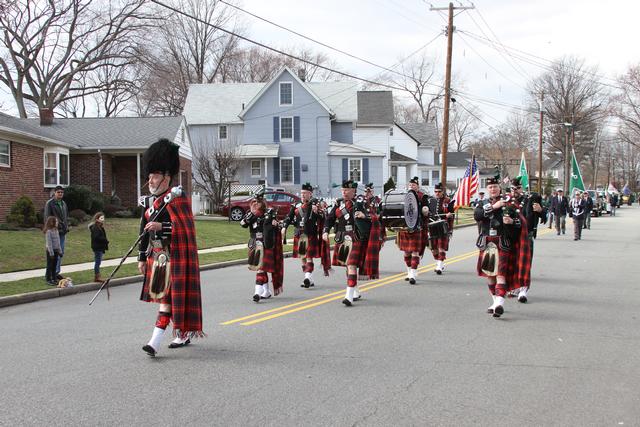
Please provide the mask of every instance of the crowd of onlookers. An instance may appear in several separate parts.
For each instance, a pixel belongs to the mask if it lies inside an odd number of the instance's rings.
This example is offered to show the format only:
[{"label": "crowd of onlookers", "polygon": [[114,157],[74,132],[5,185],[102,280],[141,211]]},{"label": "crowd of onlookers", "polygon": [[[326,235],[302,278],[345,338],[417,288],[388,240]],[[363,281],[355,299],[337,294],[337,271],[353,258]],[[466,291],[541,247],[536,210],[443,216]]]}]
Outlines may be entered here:
[{"label": "crowd of onlookers", "polygon": [[[66,236],[69,230],[69,214],[67,206],[64,200],[64,189],[61,185],[54,189],[53,197],[44,204],[44,224],[43,231],[45,235],[46,259],[46,269],[45,278],[48,285],[57,286],[60,280],[64,279],[60,273],[62,260],[65,250]],[[105,252],[108,248],[108,241],[104,227],[105,217],[104,213],[99,212],[94,215],[89,227],[91,235],[91,247],[94,253],[94,281],[102,282],[100,275],[100,266]]]}]

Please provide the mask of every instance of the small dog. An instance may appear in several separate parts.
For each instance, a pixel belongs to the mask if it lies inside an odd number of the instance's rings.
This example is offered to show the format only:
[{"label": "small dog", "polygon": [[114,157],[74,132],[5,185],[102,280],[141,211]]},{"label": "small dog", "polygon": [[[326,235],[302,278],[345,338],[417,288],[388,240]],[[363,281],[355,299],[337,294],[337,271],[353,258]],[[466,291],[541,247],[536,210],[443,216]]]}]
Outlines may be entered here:
[{"label": "small dog", "polygon": [[69,288],[75,286],[70,278],[64,278],[60,280],[59,279],[57,287],[60,288]]}]

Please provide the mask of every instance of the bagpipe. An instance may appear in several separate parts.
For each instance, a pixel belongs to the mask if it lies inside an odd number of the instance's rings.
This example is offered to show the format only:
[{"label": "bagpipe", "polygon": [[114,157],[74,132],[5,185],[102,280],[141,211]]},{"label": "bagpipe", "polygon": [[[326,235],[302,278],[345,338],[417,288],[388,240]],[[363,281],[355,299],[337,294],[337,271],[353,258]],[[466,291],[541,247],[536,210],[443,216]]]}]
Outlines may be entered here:
[{"label": "bagpipe", "polygon": [[[157,209],[153,207],[153,203],[151,206],[143,206],[149,209],[149,214],[150,214],[148,222],[154,222],[158,217],[166,208],[172,200],[183,195],[182,185],[172,188],[163,198],[161,205]],[[145,229],[138,237],[126,253],[124,254],[119,263],[114,269],[98,290],[89,303],[90,306],[102,291],[106,287],[108,299],[110,299],[110,294],[108,286],[111,280],[134,249],[148,232]],[[158,275],[155,276],[156,282],[159,286],[162,282],[168,286],[168,270],[169,264],[168,253],[167,258],[163,260],[154,260],[154,268],[156,265],[156,261],[158,261],[157,267],[163,266],[157,271],[160,275],[163,270],[165,275],[163,279]],[[156,272],[155,269],[152,273],[152,279]]]},{"label": "bagpipe", "polygon": [[272,249],[277,241],[275,235],[278,231],[278,226],[274,226],[273,222],[276,218],[276,212],[274,208],[269,208],[262,217],[257,217],[250,212],[245,217],[243,220],[250,223],[256,221],[261,223],[262,227],[257,227],[263,231],[257,231],[251,239],[249,243],[248,268],[253,271],[257,271],[262,270],[264,259],[264,255],[265,249]]},{"label": "bagpipe", "polygon": [[[309,203],[309,205],[304,214],[300,223],[299,227],[301,231],[298,240],[298,246],[297,251],[298,255],[302,256],[306,256],[308,250],[309,244],[309,237],[307,233],[305,228],[310,218],[313,211],[313,207],[319,205],[319,200],[315,198],[312,198]],[[286,244],[286,234],[285,237],[285,241],[282,243]]]}]

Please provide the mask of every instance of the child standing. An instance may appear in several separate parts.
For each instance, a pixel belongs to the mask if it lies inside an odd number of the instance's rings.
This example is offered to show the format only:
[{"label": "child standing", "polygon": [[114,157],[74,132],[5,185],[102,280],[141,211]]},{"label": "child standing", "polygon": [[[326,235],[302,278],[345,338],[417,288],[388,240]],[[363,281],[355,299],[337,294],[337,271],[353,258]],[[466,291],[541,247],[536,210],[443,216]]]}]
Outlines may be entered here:
[{"label": "child standing", "polygon": [[60,238],[58,230],[58,219],[54,216],[49,216],[46,221],[42,232],[45,233],[45,240],[47,264],[46,267],[46,280],[48,285],[53,286],[57,286],[56,275],[56,265],[61,253],[61,249]]},{"label": "child standing", "polygon": [[94,253],[94,281],[101,283],[105,281],[100,276],[100,265],[105,252],[108,250],[108,244],[109,242],[106,236],[106,232],[104,228],[105,217],[103,212],[97,212],[94,216],[92,221],[89,226],[89,229],[91,233],[91,247]]}]

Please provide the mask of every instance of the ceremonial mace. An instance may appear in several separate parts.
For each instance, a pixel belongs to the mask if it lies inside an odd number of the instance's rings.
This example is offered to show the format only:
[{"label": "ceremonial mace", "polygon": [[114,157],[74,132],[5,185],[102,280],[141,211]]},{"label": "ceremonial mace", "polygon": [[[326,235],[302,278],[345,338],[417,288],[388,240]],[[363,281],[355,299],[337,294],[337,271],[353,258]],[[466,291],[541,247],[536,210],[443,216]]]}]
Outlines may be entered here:
[{"label": "ceremonial mace", "polygon": [[[108,301],[110,298],[110,293],[108,288],[108,284],[131,253],[148,231],[143,231],[126,253],[121,259],[120,262],[111,273],[98,290],[89,303],[90,306],[102,291],[105,287],[107,290]],[[182,186],[172,187],[170,192],[164,197],[163,204],[153,215],[148,221],[152,223],[173,199],[182,195]]]}]

